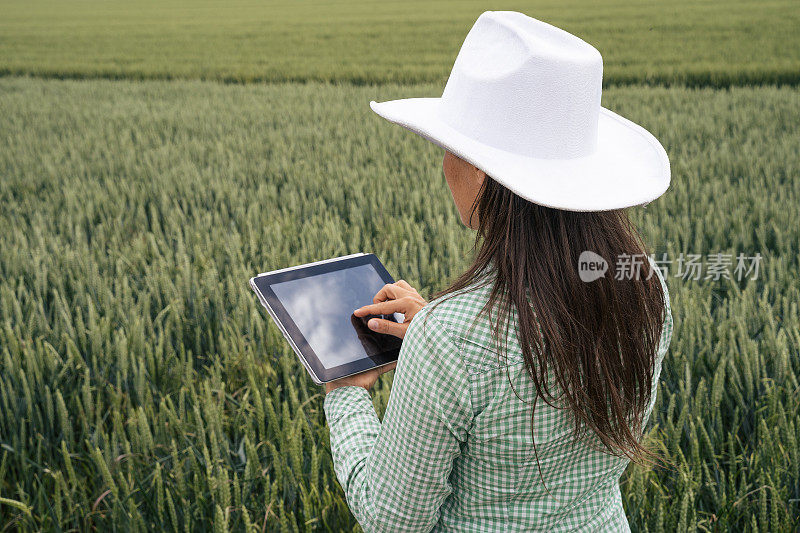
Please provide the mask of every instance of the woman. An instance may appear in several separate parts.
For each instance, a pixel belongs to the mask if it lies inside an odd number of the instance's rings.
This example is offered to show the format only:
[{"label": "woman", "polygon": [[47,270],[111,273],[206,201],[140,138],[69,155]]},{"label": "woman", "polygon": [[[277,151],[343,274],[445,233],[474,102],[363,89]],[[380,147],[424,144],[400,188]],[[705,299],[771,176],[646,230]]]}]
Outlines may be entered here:
[{"label": "woman", "polygon": [[600,107],[602,60],[594,48],[566,32],[517,13],[484,13],[468,34],[441,98],[409,99],[371,105],[378,114],[417,133],[445,149],[443,171],[463,224],[476,230],[477,254],[471,267],[429,304],[404,280],[384,287],[371,304],[355,311],[357,316],[398,312],[406,316],[403,324],[372,318],[369,328],[404,338],[383,422],[377,418],[368,391],[386,367],[327,384],[324,406],[329,425],[335,469],[351,509],[365,531],[628,531],[618,481],[629,461],[652,462],[655,455],[639,442],[654,404],[661,364],[671,338],[672,322],[666,286],[622,208],[649,202],[664,192],[669,182],[669,164],[661,144],[644,129]]}]

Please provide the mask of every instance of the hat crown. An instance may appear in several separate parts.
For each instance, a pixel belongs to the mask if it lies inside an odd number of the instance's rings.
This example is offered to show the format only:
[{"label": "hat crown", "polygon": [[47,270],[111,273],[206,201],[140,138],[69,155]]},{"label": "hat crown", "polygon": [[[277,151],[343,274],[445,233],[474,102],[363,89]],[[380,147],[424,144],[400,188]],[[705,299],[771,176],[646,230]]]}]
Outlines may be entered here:
[{"label": "hat crown", "polygon": [[594,47],[570,33],[517,12],[485,12],[477,20],[462,45],[442,95],[440,119],[463,134],[492,147],[530,157],[550,159],[570,159],[590,155],[596,150],[602,87],[602,57]]}]

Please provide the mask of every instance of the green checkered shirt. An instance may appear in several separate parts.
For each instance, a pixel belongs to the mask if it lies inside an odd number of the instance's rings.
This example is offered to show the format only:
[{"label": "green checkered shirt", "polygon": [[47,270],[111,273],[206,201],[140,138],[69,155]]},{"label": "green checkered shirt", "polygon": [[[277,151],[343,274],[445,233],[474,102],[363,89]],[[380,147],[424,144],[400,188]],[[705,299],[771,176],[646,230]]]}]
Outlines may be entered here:
[{"label": "green checkered shirt", "polygon": [[[378,419],[368,392],[360,387],[348,386],[335,389],[325,396],[324,407],[329,426],[335,471],[350,508],[365,531],[629,531],[619,488],[619,479],[629,460],[598,451],[600,440],[590,432],[595,444],[572,441],[569,413],[537,401],[533,428],[544,485],[541,481],[531,441],[531,404],[537,392],[523,365],[512,314],[508,340],[507,365],[499,363],[485,316],[470,330],[470,325],[488,298],[488,285],[448,297],[431,312],[432,302],[415,315],[404,338],[383,422]],[[649,418],[655,400],[661,365],[672,335],[672,319],[667,294],[666,318],[656,359],[651,401],[644,422]]]}]

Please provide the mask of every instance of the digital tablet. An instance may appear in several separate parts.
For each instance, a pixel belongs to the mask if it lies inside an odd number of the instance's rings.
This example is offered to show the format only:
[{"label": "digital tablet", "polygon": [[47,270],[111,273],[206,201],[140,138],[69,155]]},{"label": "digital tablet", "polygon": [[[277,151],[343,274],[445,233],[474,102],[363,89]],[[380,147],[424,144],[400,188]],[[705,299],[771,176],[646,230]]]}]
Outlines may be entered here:
[{"label": "digital tablet", "polygon": [[[359,318],[352,313],[355,309],[373,303],[373,298],[384,285],[395,281],[374,254],[359,253],[269,272],[253,277],[250,281],[251,286],[315,382],[320,384],[394,362],[398,357],[402,340],[391,335],[375,333],[367,328],[366,321],[375,315]],[[404,319],[402,314],[392,314],[379,317],[401,323]]]}]

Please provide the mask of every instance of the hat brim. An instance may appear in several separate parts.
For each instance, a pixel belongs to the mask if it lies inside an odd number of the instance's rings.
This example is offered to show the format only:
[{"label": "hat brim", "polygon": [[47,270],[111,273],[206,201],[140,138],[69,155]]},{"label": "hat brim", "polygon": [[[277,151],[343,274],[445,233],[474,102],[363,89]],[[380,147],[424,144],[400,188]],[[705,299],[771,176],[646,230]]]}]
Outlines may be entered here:
[{"label": "hat brim", "polygon": [[666,151],[655,137],[642,127],[601,106],[598,123],[598,140],[595,152],[587,156],[570,159],[554,159],[534,158],[505,151],[479,142],[457,131],[439,118],[440,98],[410,98],[383,102],[370,101],[370,108],[380,116],[413,132],[469,162],[518,195],[540,205],[569,211],[599,211],[624,208],[648,203],[665,192],[670,182],[670,166]]}]

